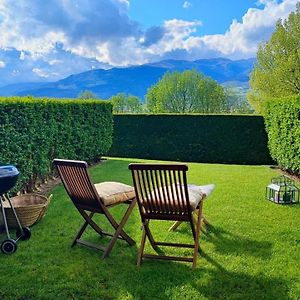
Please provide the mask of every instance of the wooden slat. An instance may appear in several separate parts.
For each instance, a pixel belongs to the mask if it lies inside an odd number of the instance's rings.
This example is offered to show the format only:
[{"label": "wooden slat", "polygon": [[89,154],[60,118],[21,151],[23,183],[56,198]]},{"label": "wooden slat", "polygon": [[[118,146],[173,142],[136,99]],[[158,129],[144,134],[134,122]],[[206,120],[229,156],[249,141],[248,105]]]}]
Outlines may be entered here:
[{"label": "wooden slat", "polygon": [[159,246],[164,246],[177,247],[190,248],[194,248],[194,244],[190,244],[178,243],[162,242],[156,242],[156,245]]},{"label": "wooden slat", "polygon": [[143,258],[152,259],[169,260],[180,261],[189,262],[193,262],[193,258],[185,257],[171,256],[157,255],[147,254],[143,254]]},{"label": "wooden slat", "polygon": [[100,246],[89,242],[82,240],[78,239],[75,241],[79,244],[92,248],[97,249],[101,251],[105,251],[106,248]]},{"label": "wooden slat", "polygon": [[144,170],[143,172],[145,173],[145,180],[144,182],[146,187],[147,193],[146,203],[147,201],[148,203],[146,204],[149,204],[151,213],[155,213],[155,207],[152,193],[150,192],[152,191],[150,183],[150,178],[148,170]]}]

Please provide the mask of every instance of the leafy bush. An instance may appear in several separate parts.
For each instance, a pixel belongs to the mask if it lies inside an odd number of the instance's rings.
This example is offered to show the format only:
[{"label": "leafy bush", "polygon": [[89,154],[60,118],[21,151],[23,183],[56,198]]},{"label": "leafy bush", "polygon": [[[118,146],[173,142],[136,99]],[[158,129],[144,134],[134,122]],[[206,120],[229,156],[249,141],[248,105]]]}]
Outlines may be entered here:
[{"label": "leafy bush", "polygon": [[109,100],[110,100],[113,106],[113,113],[138,113],[142,111],[142,103],[138,97],[136,96],[131,95],[127,95],[124,93],[118,93],[110,98]]},{"label": "leafy bush", "polygon": [[111,149],[109,155],[113,156],[186,161],[220,163],[247,164],[268,164],[272,162],[267,146],[267,136],[265,130],[263,117],[250,115],[206,115],[192,114],[194,115],[159,114],[157,115],[114,115],[114,131],[113,144]]},{"label": "leafy bush", "polygon": [[300,1],[296,5],[296,10],[290,13],[288,17],[284,20],[278,20],[276,27],[269,41],[260,44],[257,53],[256,63],[250,75],[250,83],[251,89],[247,96],[249,100],[258,112],[263,112],[264,103],[270,98],[280,98],[299,94],[300,80],[300,62],[299,58],[300,36],[299,23],[300,25]]},{"label": "leafy bush", "polygon": [[217,113],[224,112],[226,105],[226,95],[223,87],[211,78],[195,70],[187,70],[182,72],[167,72],[160,81],[148,89],[146,97],[146,103],[148,111],[152,113]]},{"label": "leafy bush", "polygon": [[11,97],[9,98],[0,98],[0,164],[12,164],[17,166],[21,173],[18,187],[28,191],[32,190],[37,181],[45,179],[52,173],[52,159],[57,158],[80,159],[92,162],[97,160],[110,149],[112,138],[112,108],[110,103],[102,101],[77,100],[36,99],[29,97]]},{"label": "leafy bush", "polygon": [[265,121],[269,140],[268,144],[272,158],[283,168],[293,173],[300,174],[300,96],[295,96],[293,97],[287,97],[280,99],[268,101],[265,106]]}]

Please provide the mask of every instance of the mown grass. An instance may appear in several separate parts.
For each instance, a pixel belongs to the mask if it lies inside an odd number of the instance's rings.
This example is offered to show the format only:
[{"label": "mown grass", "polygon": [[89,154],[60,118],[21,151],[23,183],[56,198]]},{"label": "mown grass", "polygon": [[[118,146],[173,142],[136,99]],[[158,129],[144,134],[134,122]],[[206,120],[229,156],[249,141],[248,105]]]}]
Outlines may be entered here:
[{"label": "mown grass", "polygon": [[[299,231],[300,213],[300,205],[281,206],[265,200],[265,187],[271,178],[280,174],[266,166],[247,166],[189,163],[188,183],[202,184],[215,183],[217,188],[204,204],[204,212],[213,225],[201,237],[202,254],[199,256],[197,268],[193,271],[190,264],[177,262],[145,261],[141,267],[135,266],[137,250],[141,235],[139,214],[137,206],[127,223],[126,231],[137,241],[137,245],[130,247],[122,241],[118,241],[109,258],[102,260],[100,252],[80,246],[70,247],[71,241],[82,221],[61,185],[53,190],[54,196],[46,216],[40,223],[32,227],[32,236],[30,240],[18,243],[19,249],[12,256],[0,255],[0,299],[7,299],[299,299],[300,291],[300,235]],[[134,160],[126,159],[110,159],[101,164],[90,169],[92,177],[95,182],[112,180],[132,184],[127,165]],[[168,233],[169,222],[153,222],[152,227],[156,237],[176,241],[191,242],[190,228],[184,223],[176,232]],[[91,229],[85,236],[92,241],[104,243]],[[190,254],[189,250],[173,249],[166,251],[175,254]],[[114,213],[120,217],[125,208],[114,208]]]}]

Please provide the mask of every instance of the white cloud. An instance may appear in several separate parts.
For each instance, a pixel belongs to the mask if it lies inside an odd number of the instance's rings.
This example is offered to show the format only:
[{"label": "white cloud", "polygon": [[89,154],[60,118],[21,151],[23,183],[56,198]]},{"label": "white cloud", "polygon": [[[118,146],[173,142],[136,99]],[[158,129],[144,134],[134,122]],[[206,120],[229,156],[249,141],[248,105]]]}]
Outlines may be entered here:
[{"label": "white cloud", "polygon": [[182,7],[186,9],[190,7],[191,5],[192,4],[188,1],[184,1],[183,6]]},{"label": "white cloud", "polygon": [[24,60],[25,58],[25,53],[26,52],[22,51],[21,50],[19,58],[20,60]]},{"label": "white cloud", "polygon": [[49,65],[52,65],[50,66],[58,64],[62,64],[64,62],[62,60],[54,59],[52,60],[50,60],[48,61]]},{"label": "white cloud", "polygon": [[264,9],[250,8],[242,18],[242,22],[238,22],[237,20],[233,20],[228,31],[224,34],[212,35],[208,35],[201,38],[208,47],[217,51],[219,51],[222,56],[226,56],[232,58],[246,58],[255,56],[257,50],[258,44],[268,40],[274,30],[276,22],[280,19],[285,19],[291,11],[293,11],[298,0],[286,0],[281,3],[277,3],[276,1],[260,0],[260,3],[265,5]]},{"label": "white cloud", "polygon": [[256,3],[257,6],[264,5],[268,5],[266,4],[273,2],[274,3],[278,2],[275,0],[258,0]]},{"label": "white cloud", "polygon": [[[227,31],[223,34],[199,36],[196,29],[202,25],[201,20],[189,21],[177,19],[166,20],[162,26],[155,26],[144,30],[141,25],[129,18],[128,11],[130,4],[130,0],[49,0],[45,1],[35,0],[28,1],[24,0],[15,1],[5,0],[0,0],[0,58],[5,62],[6,70],[9,65],[18,70],[18,76],[24,75],[22,80],[31,73],[32,79],[45,78],[52,80],[71,74],[94,68],[114,66],[122,66],[145,63],[168,58],[192,60],[220,56],[236,59],[255,56],[258,44],[264,40],[268,40],[274,29],[276,21],[280,18],[286,18],[291,11],[295,10],[296,0],[284,0],[280,2],[273,0],[258,0],[257,7],[248,9],[241,21],[233,20]],[[192,2],[182,1],[183,7],[188,8]]]},{"label": "white cloud", "polygon": [[6,65],[4,61],[0,61],[0,66],[1,70],[3,67],[4,69]]},{"label": "white cloud", "polygon": [[38,0],[31,0],[29,4],[26,0],[12,2],[9,0],[2,0],[2,8],[0,11],[0,20],[2,20],[0,27],[0,47],[13,47],[18,50],[23,50],[40,53],[47,53],[54,48],[55,43],[59,42],[63,44],[65,49],[70,50],[82,47],[89,48],[94,48],[98,45],[115,39],[120,40],[124,38],[135,36],[139,34],[139,25],[129,19],[127,13],[129,2],[124,0],[77,0],[75,5],[73,0],[47,0],[45,3]]},{"label": "white cloud", "polygon": [[49,77],[49,73],[48,75],[44,70],[37,68],[33,68],[32,71],[40,77],[47,78]]},{"label": "white cloud", "polygon": [[187,21],[175,19],[165,21],[164,25],[164,29],[165,33],[162,39],[151,47],[147,51],[154,54],[162,56],[167,52],[169,52],[180,49],[183,50],[188,50],[194,38],[192,34],[196,33],[196,28],[201,25],[201,21]]}]

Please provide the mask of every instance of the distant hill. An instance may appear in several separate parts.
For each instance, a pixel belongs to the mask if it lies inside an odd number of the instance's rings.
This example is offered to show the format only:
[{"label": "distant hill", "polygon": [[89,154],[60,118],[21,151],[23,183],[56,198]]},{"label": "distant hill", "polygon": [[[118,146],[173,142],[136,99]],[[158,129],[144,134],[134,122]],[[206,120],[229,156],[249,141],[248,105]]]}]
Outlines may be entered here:
[{"label": "distant hill", "polygon": [[168,60],[137,66],[133,66],[124,68],[100,69],[92,70],[73,75],[61,80],[50,83],[30,83],[19,85],[11,85],[0,88],[0,95],[26,95],[56,97],[77,97],[81,91],[88,90],[96,94],[99,98],[106,99],[118,93],[122,92],[135,95],[143,99],[149,87],[156,83],[167,71],[183,71],[189,69],[195,69],[214,79],[224,85],[232,85],[242,87],[248,87],[249,75],[255,62],[255,58],[235,61],[222,58],[216,58],[214,59],[202,59],[194,61],[174,60]]},{"label": "distant hill", "polygon": [[36,89],[46,84],[44,83],[46,82],[29,82],[21,83],[23,82],[19,83],[18,83],[6,85],[2,87],[0,87],[0,95],[3,96],[10,96],[17,95],[23,91],[26,90]]}]

